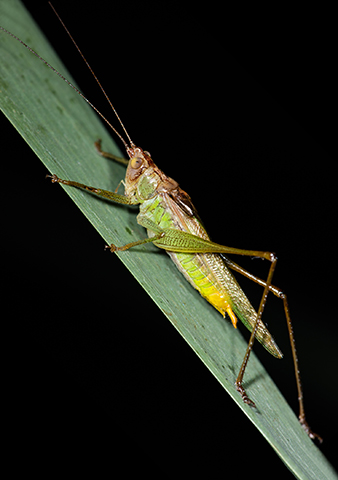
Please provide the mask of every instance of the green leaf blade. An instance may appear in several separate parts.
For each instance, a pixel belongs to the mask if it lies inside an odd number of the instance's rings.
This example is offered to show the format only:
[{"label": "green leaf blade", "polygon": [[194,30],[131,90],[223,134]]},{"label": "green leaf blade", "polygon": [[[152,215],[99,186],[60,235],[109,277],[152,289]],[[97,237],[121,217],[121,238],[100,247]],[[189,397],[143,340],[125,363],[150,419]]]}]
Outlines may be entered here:
[{"label": "green leaf blade", "polygon": [[[119,257],[195,352],[247,416],[252,421],[297,478],[337,478],[331,467],[318,449],[303,431],[296,417],[256,357],[252,356],[245,379],[250,397],[256,402],[257,411],[244,404],[236,391],[234,383],[242,361],[246,346],[245,340],[184,280],[167,255],[154,255],[155,247],[145,246],[133,251],[122,252]],[[0,31],[0,52],[1,56],[0,75],[0,102],[2,110],[51,173],[91,185],[113,190],[124,175],[125,169],[94,154],[93,142],[101,137],[105,149],[113,153],[120,154],[116,146],[94,113],[84,101],[47,67],[14,39]],[[108,244],[113,243],[120,245],[145,237],[145,231],[135,223],[135,215],[130,209],[103,202],[83,192],[66,187],[68,194]],[[71,81],[70,76],[19,2],[13,1],[1,5],[1,24],[27,43]]]}]

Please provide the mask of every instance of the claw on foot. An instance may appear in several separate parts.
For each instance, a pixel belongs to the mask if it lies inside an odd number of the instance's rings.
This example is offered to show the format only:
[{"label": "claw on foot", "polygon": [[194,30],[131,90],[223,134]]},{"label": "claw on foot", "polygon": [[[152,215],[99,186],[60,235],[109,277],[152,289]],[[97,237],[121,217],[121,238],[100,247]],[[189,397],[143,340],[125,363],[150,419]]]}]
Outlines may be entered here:
[{"label": "claw on foot", "polygon": [[240,382],[236,382],[235,385],[237,390],[241,395],[244,402],[252,407],[256,407],[255,403],[248,397],[245,391],[245,390]]},{"label": "claw on foot", "polygon": [[54,174],[52,175],[46,175],[45,179],[46,178],[50,178],[52,183],[58,183],[60,179]]},{"label": "claw on foot", "polygon": [[299,420],[302,427],[310,438],[313,440],[317,440],[320,443],[324,442],[323,441],[322,437],[319,436],[319,435],[312,431],[309,425],[303,416],[299,416]]},{"label": "claw on foot", "polygon": [[118,250],[119,250],[119,248],[113,244],[109,245],[107,245],[105,246],[105,250],[110,250],[111,253],[113,253]]}]

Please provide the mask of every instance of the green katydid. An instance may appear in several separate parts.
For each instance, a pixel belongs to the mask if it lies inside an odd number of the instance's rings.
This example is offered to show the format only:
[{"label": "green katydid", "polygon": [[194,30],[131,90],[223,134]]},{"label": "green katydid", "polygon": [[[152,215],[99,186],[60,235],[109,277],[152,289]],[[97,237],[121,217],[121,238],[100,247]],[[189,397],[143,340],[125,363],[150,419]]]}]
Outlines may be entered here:
[{"label": "green katydid", "polygon": [[[133,144],[118,115],[117,117],[128,139],[127,143],[115,129],[111,127],[123,142],[129,157],[129,161],[124,161],[102,151],[99,142],[96,146],[102,156],[128,164],[125,181],[125,195],[94,188],[73,181],[63,180],[52,174],[52,181],[84,189],[94,194],[121,204],[130,205],[140,204],[140,212],[137,219],[139,224],[146,228],[149,238],[118,247],[111,245],[110,251],[123,250],[149,242],[167,251],[172,259],[188,281],[224,316],[228,315],[235,327],[238,317],[252,333],[236,382],[236,386],[244,401],[254,407],[254,404],[248,397],[242,384],[245,371],[255,338],[275,357],[281,358],[282,354],[261,319],[269,291],[283,300],[295,366],[300,412],[299,416],[300,422],[311,438],[321,438],[312,432],[305,419],[302,390],[299,373],[298,362],[287,299],[284,293],[271,284],[277,260],[273,253],[231,248],[211,242],[199,219],[189,196],[178,186],[177,182],[166,176],[153,162],[149,154]],[[244,255],[265,258],[271,262],[268,276],[266,281],[257,278],[227,258],[226,254]],[[262,298],[257,314],[253,308],[231,273],[230,269],[237,271],[264,287]]]}]

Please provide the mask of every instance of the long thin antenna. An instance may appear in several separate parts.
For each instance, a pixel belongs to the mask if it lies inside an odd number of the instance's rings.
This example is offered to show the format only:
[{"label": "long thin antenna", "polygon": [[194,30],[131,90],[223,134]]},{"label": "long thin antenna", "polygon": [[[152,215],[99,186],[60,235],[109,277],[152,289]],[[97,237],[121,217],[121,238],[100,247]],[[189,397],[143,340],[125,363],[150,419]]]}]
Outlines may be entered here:
[{"label": "long thin antenna", "polygon": [[[0,30],[1,30],[14,38],[18,41],[33,54],[38,58],[55,73],[63,80],[81,96],[100,116],[108,125],[122,141],[126,149],[128,148],[128,144],[120,134],[114,127],[100,111],[87,99],[81,91],[77,88],[57,70],[30,47],[26,44],[19,38],[15,35],[0,25]],[[134,146],[133,142],[130,141],[131,146]],[[129,135],[127,135],[129,140],[130,140]]]},{"label": "long thin antenna", "polygon": [[[79,47],[69,31],[63,21],[50,1],[48,3],[57,17],[66,32],[84,61],[94,78],[116,116],[128,139],[131,146],[135,146],[131,139],[119,116],[108,95],[94,72],[92,68]],[[106,119],[98,111],[102,118]],[[88,100],[85,101],[89,103]],[[93,108],[97,111],[95,107]],[[113,130],[117,133],[115,129]],[[119,135],[120,139],[122,137]]]}]

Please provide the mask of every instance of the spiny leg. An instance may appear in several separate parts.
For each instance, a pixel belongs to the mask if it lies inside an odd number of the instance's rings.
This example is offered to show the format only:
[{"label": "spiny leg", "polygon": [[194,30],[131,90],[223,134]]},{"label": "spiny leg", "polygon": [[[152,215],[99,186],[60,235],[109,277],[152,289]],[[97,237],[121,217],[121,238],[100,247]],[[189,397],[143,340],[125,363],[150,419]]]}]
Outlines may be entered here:
[{"label": "spiny leg", "polygon": [[[47,178],[51,178],[52,183],[58,183],[82,189],[90,192],[101,197],[114,201],[118,203],[127,204],[131,204],[128,198],[122,195],[117,194],[117,193],[92,187],[73,181],[61,179],[54,174],[52,175],[46,175]],[[153,242],[162,238],[166,234],[161,229],[157,228],[157,232],[153,237],[140,240],[132,242],[120,247],[118,247],[113,244],[104,247],[112,252],[119,251],[124,251],[135,246]]]},{"label": "spiny leg", "polygon": [[[298,357],[296,349],[296,345],[290,313],[286,294],[280,289],[274,286],[255,276],[246,270],[239,266],[234,262],[226,257],[222,257],[229,268],[231,268],[262,286],[267,287],[274,295],[283,300],[284,309],[288,330],[293,359],[298,396],[299,406],[299,420],[303,428],[311,439],[316,439],[321,443],[322,439],[319,435],[312,431],[306,420],[304,407],[303,392],[300,374]],[[237,390],[241,393],[244,401],[251,405],[255,405],[247,396],[241,384],[237,386],[238,379],[237,377],[236,386]],[[239,376],[242,372],[241,380],[242,382],[244,373],[242,370],[244,364],[244,371],[248,361],[248,357],[245,357],[241,369]],[[277,258],[275,258],[275,263],[276,265]],[[250,340],[247,351],[248,352]]]},{"label": "spiny leg", "polygon": [[96,149],[99,154],[105,158],[107,158],[118,162],[119,163],[126,165],[128,165],[129,161],[130,160],[120,157],[116,156],[108,152],[103,151],[101,147],[101,141],[99,138],[94,144]]},{"label": "spiny leg", "polygon": [[153,237],[131,242],[123,246],[117,247],[116,245],[112,244],[108,246],[108,244],[105,248],[105,249],[109,249],[112,253],[116,251],[124,251],[136,246],[142,245],[144,244],[153,242],[163,237],[164,236],[164,232],[157,234]]},{"label": "spiny leg", "polygon": [[115,202],[121,204],[130,205],[132,203],[128,197],[106,190],[89,186],[84,184],[73,181],[62,179],[57,176],[58,175],[52,174],[54,175],[46,175],[46,178],[51,178],[52,183],[58,183],[69,186],[74,187],[88,191],[93,194]]},{"label": "spiny leg", "polygon": [[294,334],[290,314],[289,308],[286,295],[282,292],[280,296],[283,301],[284,309],[287,322],[288,330],[292,353],[296,379],[298,395],[299,407],[299,414],[298,418],[303,428],[311,439],[317,439],[321,444],[323,440],[317,433],[313,432],[306,420],[304,406],[302,385],[300,375],[299,365]]},{"label": "spiny leg", "polygon": [[[266,283],[266,281],[258,277],[242,267],[237,264],[233,261],[227,257],[223,255],[221,255],[222,259],[226,263],[227,267],[239,273],[254,282],[263,287],[265,287]],[[284,294],[281,289],[273,285],[269,285],[269,292],[273,293],[276,297],[282,298]]]},{"label": "spiny leg", "polygon": [[241,394],[244,402],[251,406],[255,407],[255,403],[248,397],[244,388],[242,384],[244,373],[247,366],[248,362],[253,346],[259,322],[260,321],[266,304],[267,298],[272,281],[273,274],[276,266],[277,258],[274,254],[269,252],[264,252],[269,254],[271,263],[269,271],[268,276],[264,289],[257,315],[256,321],[253,329],[251,333],[249,341],[244,357],[238,376],[235,383],[237,391]]}]

